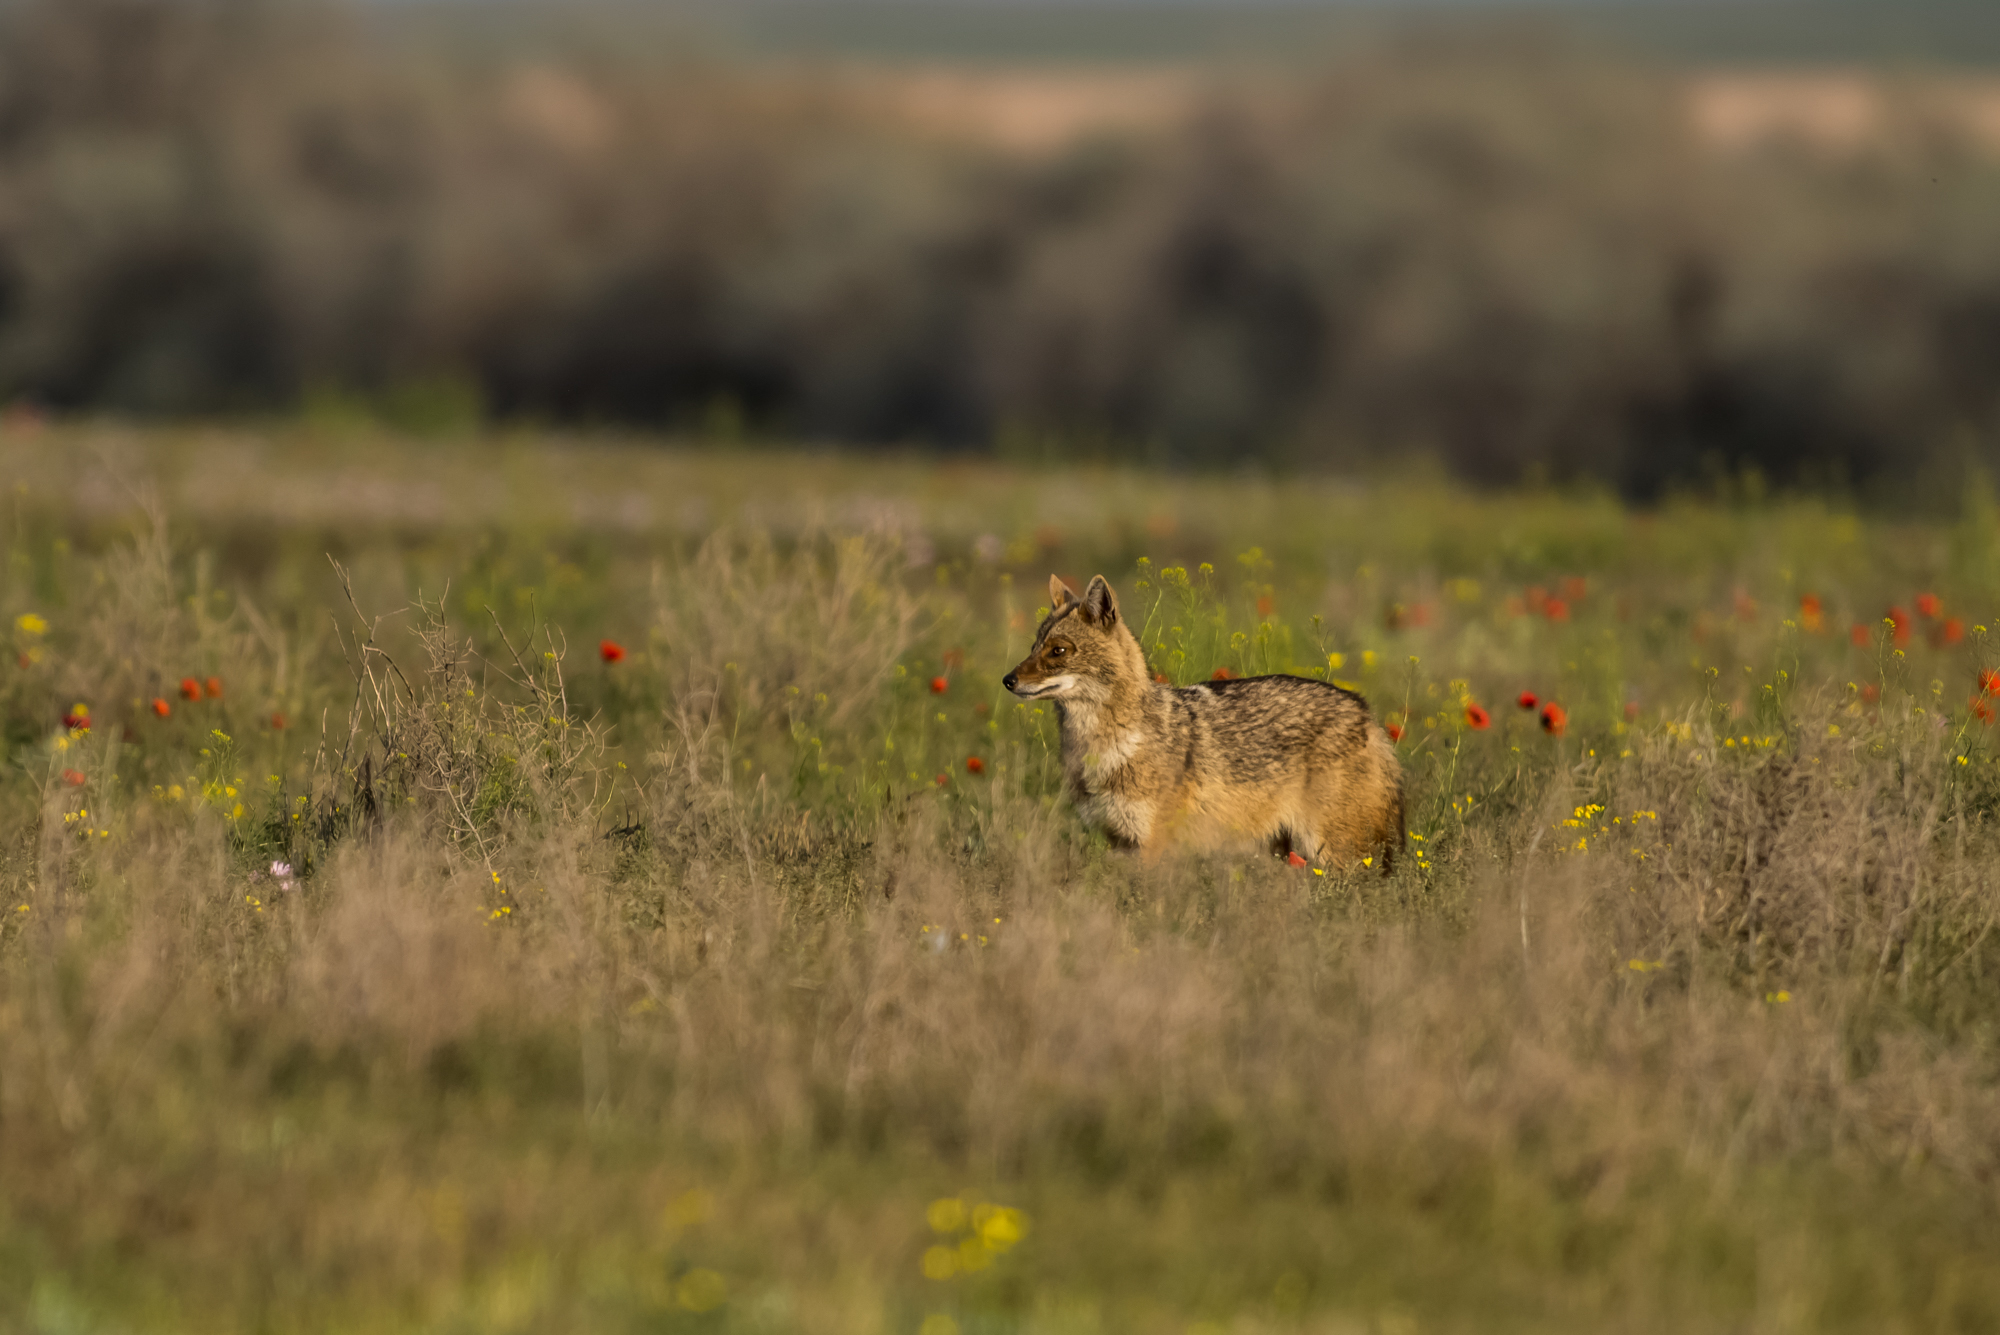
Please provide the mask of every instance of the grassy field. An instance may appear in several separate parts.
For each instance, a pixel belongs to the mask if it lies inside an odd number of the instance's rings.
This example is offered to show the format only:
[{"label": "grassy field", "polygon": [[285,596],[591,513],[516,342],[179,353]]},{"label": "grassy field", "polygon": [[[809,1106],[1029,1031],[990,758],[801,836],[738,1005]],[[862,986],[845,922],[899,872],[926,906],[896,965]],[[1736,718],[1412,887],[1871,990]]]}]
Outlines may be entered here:
[{"label": "grassy field", "polygon": [[[2000,511],[1974,486],[1956,518],[1891,523],[1805,500],[1671,505],[1640,515],[1591,495],[1468,495],[1441,485],[1147,476],[516,438],[447,445],[315,431],[150,433],[16,421],[0,431],[6,505],[0,964],[0,1329],[26,1331],[849,1331],[862,1332],[1977,1331],[2000,1325],[2000,855],[1988,671],[2000,607]],[[1054,717],[1002,693],[1051,574],[1111,577],[1159,670],[1181,681],[1282,670],[1353,682],[1402,733],[1413,853],[1391,877],[1245,855],[1132,860],[1081,831],[1057,788]]]}]

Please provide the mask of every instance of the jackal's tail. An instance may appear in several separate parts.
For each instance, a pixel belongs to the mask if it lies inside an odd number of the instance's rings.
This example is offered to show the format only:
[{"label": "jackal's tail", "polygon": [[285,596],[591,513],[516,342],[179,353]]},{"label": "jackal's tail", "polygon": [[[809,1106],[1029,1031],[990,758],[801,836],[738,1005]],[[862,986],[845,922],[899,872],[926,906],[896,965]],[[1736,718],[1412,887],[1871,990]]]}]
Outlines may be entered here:
[{"label": "jackal's tail", "polygon": [[1393,835],[1385,828],[1382,832],[1382,844],[1380,854],[1382,874],[1386,876],[1390,874],[1407,843],[1403,787],[1400,766],[1392,756],[1391,763],[1397,767],[1392,773]]},{"label": "jackal's tail", "polygon": [[1399,799],[1396,804],[1393,837],[1385,831],[1379,854],[1381,871],[1384,876],[1391,874],[1399,857],[1406,847],[1406,831],[1402,805]]}]

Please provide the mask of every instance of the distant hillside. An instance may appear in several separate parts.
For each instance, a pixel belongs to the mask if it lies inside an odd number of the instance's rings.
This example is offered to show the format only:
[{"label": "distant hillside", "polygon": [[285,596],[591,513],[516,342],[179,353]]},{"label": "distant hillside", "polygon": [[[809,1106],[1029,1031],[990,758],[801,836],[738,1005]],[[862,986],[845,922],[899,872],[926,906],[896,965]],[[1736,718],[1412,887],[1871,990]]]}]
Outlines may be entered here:
[{"label": "distant hillside", "polygon": [[1639,54],[1704,63],[1757,64],[2000,64],[2000,0],[1547,0],[1518,4],[1505,0],[1289,0],[743,0],[377,0],[379,21],[404,33],[510,47],[558,45],[626,51],[651,39],[752,56],[924,61],[1152,63],[1213,59],[1310,59],[1420,30],[1438,35],[1516,25],[1558,31]]},{"label": "distant hillside", "polygon": [[1629,4],[1580,2],[1553,8],[1581,29],[1632,49],[1700,62],[1749,64],[1904,63],[1964,65],[2000,63],[2000,3],[1995,0],[1641,0]]}]

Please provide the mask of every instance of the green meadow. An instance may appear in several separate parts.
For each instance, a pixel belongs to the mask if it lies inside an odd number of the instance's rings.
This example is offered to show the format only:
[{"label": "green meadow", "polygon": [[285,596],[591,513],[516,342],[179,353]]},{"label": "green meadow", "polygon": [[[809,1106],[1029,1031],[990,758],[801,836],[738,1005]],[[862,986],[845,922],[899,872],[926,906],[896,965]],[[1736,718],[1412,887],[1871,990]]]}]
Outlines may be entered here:
[{"label": "green meadow", "polygon": [[[2000,753],[1993,744],[2000,647],[2000,505],[1978,484],[1937,517],[1891,517],[1741,485],[1636,511],[1598,492],[1469,492],[1425,476],[1346,480],[953,462],[519,432],[454,443],[337,425],[163,431],[23,419],[3,426],[0,710],[0,1329],[27,1332],[1018,1332],[1987,1331],[2000,1324]],[[1080,827],[1059,789],[1056,718],[1003,693],[1055,574],[1110,577],[1158,672],[1178,682],[1283,671],[1351,683],[1400,734],[1412,845],[1393,875],[1244,854],[1121,855]]]}]

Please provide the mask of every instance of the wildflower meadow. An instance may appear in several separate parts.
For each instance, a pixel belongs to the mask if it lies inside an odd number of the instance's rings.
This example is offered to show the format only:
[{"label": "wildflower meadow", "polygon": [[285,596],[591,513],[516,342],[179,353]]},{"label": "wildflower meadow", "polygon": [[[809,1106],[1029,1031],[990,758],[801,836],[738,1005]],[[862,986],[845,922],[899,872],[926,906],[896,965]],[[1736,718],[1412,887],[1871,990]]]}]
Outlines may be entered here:
[{"label": "wildflower meadow", "polygon": [[[1472,495],[1424,478],[1368,484],[851,460],[822,454],[551,439],[322,442],[303,427],[226,433],[6,426],[0,798],[0,1329],[27,1331],[754,1331],[855,1332],[1986,1331],[2000,1324],[2000,745],[2000,506],[1975,482],[1947,515],[1883,518],[1826,500],[1724,494],[1633,511],[1597,493]],[[1283,671],[1360,690],[1396,736],[1407,776],[1408,851],[1391,873],[1261,853],[1125,855],[1082,829],[1060,791],[1055,714],[999,688],[1027,646],[1050,576],[1110,578],[1158,676],[1175,684]]]}]

